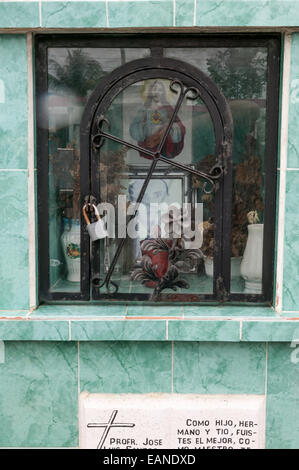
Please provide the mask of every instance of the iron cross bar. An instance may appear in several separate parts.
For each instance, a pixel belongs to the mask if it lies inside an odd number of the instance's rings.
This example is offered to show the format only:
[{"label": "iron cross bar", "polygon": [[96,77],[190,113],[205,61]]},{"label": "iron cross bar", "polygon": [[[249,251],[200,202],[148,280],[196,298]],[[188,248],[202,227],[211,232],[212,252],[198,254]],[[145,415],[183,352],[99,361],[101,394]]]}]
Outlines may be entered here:
[{"label": "iron cross bar", "polygon": [[[110,123],[104,116],[100,116],[97,123],[99,132],[92,137],[92,143],[96,149],[101,149],[105,138],[109,139],[147,155],[152,161],[150,168],[136,201],[136,205],[135,212],[129,218],[128,223],[135,217],[152,175],[159,160],[160,161],[200,177],[207,179],[211,183],[211,188],[208,192],[205,182],[204,189],[204,193],[212,193],[215,187],[215,181],[219,179],[223,173],[223,167],[219,165],[215,165],[208,174],[179,163],[175,161],[170,160],[161,154],[163,148],[172,126],[177,116],[178,112],[185,97],[189,99],[194,100],[200,96],[199,90],[194,87],[185,88],[182,82],[178,80],[173,80],[170,85],[170,90],[175,93],[179,93],[174,85],[178,85],[180,89],[180,94],[171,118],[165,131],[162,139],[155,153],[123,140],[103,131],[102,128],[105,123],[110,131]],[[118,284],[110,280],[114,269],[127,238],[122,238],[118,245],[110,266],[104,280],[94,278],[92,281],[94,287],[100,288],[106,285],[107,292],[114,295],[118,290]],[[110,283],[115,287],[112,291],[110,287]],[[191,96],[187,97],[188,92],[192,92]]]}]

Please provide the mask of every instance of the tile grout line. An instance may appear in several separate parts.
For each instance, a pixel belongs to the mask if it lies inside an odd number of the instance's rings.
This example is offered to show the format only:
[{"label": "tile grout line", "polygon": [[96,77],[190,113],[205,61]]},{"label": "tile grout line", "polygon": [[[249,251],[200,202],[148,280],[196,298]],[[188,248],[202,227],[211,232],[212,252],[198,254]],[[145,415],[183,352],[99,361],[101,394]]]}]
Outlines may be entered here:
[{"label": "tile grout line", "polygon": [[36,228],[35,223],[35,192],[34,149],[34,105],[33,82],[33,56],[32,33],[27,33],[26,37],[27,41],[27,77],[28,87],[27,92],[28,124],[28,244],[29,266],[29,305],[30,309],[35,308],[37,303],[36,294],[36,237],[35,232]]},{"label": "tile grout line", "polygon": [[174,363],[174,341],[172,341],[171,358],[171,393],[174,393],[173,380]]},{"label": "tile grout line", "polygon": [[176,0],[173,0],[173,26],[177,25],[176,24]]},{"label": "tile grout line", "polygon": [[81,436],[79,424],[80,414],[80,341],[77,341],[77,414],[78,412],[77,420],[79,429],[78,430],[78,447],[80,447],[80,434]]},{"label": "tile grout line", "polygon": [[109,11],[108,0],[105,0],[105,4],[106,16],[106,27],[109,28]]},{"label": "tile grout line", "polygon": [[77,359],[78,377],[77,387],[78,389],[78,407],[79,405],[80,387],[80,341],[78,341],[77,344]]},{"label": "tile grout line", "polygon": [[0,171],[3,172],[7,172],[11,171],[16,172],[28,172],[28,168],[23,169],[13,168],[7,168],[9,169],[5,168],[0,168]]},{"label": "tile grout line", "polygon": [[197,10],[197,0],[194,0],[193,7],[193,26],[196,26],[196,22]]},{"label": "tile grout line", "polygon": [[289,101],[290,75],[291,38],[291,34],[286,32],[285,37],[284,46],[283,69],[282,99],[281,108],[281,122],[280,165],[279,203],[277,251],[277,260],[276,264],[277,268],[276,287],[276,299],[275,303],[276,307],[276,312],[281,313],[282,309],[283,281],[284,242],[285,218],[286,178],[287,158],[288,136],[288,123]]},{"label": "tile grout line", "polygon": [[39,18],[40,26],[42,29],[42,0],[39,0]]},{"label": "tile grout line", "polygon": [[[264,420],[265,438],[265,442],[266,440],[267,430],[266,431],[267,421],[267,396],[268,378],[268,342],[266,342],[266,349],[265,368],[265,399],[264,416]],[[265,444],[264,447],[266,447],[266,442],[264,444]]]}]

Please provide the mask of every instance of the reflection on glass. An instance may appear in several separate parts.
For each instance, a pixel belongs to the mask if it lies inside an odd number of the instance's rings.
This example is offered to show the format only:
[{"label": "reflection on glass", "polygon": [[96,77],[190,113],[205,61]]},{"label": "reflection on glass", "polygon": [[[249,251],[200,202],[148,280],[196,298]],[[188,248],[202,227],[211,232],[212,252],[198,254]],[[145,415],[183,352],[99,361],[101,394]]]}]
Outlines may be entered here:
[{"label": "reflection on glass", "polygon": [[[209,269],[209,259],[213,257],[213,243],[214,233],[210,234],[211,250],[204,254],[202,248],[202,232],[207,223],[213,224],[214,195],[205,195],[203,180],[173,166],[171,162],[175,160],[193,169],[197,168],[208,173],[215,162],[215,157],[208,152],[214,152],[214,138],[212,121],[206,108],[200,100],[192,100],[185,98],[175,120],[169,130],[169,136],[164,145],[162,140],[173,113],[178,96],[171,89],[169,80],[153,79],[136,83],[120,93],[112,103],[104,117],[109,120],[110,128],[109,133],[123,141],[123,146],[106,137],[98,155],[101,204],[109,202],[113,207],[115,236],[101,241],[100,257],[101,279],[108,272],[121,239],[126,236],[126,241],[115,266],[111,281],[117,283],[121,294],[147,293],[152,298],[161,294],[161,298],[174,300],[177,293],[184,294],[184,300],[189,300],[198,294],[213,294],[213,270]],[[147,152],[155,152],[161,145],[162,153],[170,161],[157,164],[136,213],[134,207],[142,189],[152,160]],[[131,142],[140,147],[139,151],[124,145]],[[106,293],[104,285],[100,293]],[[125,202],[120,201],[124,196]]]},{"label": "reflection on glass", "polygon": [[[261,293],[262,267],[262,251],[263,239],[262,235],[264,208],[264,169],[266,125],[267,63],[267,49],[262,47],[231,47],[227,48],[216,48],[196,49],[186,48],[165,50],[164,54],[169,57],[180,59],[190,63],[208,75],[222,91],[229,103],[232,114],[234,126],[233,169],[232,232],[231,239],[231,292],[236,293]],[[205,228],[203,250],[207,252],[210,236],[213,230],[213,224],[208,223]],[[209,130],[203,144],[208,150],[211,140]],[[256,248],[248,250],[245,254],[245,249],[248,244]],[[248,265],[248,255],[256,269]],[[198,121],[197,129],[201,127]],[[213,153],[210,149],[206,153]],[[248,233],[255,234],[249,237]],[[255,242],[250,241],[254,238]]]},{"label": "reflection on glass", "polygon": [[144,57],[149,55],[149,50],[140,48],[123,49],[77,48],[48,48],[48,93],[42,98],[43,114],[41,126],[48,129],[49,143],[49,242],[50,288],[52,292],[80,292],[80,209],[79,205],[80,197],[80,123],[83,112],[90,95],[101,79],[117,67],[129,61]]}]

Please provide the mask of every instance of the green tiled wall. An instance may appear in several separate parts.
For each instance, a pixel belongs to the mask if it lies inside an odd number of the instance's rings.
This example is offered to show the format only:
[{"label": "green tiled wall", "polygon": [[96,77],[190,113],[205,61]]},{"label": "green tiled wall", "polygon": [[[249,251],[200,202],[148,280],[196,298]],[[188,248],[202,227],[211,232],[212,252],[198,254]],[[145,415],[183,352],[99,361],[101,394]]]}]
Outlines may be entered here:
[{"label": "green tiled wall", "polygon": [[28,182],[27,170],[0,170],[0,218],[1,222],[0,239],[0,281],[1,285],[0,294],[0,309],[20,309],[29,307],[28,253],[28,206],[27,202]]},{"label": "green tiled wall", "polygon": [[109,27],[140,27],[169,26],[173,26],[173,0],[158,0],[156,1],[137,2],[135,1],[114,1],[108,2]]},{"label": "green tiled wall", "polygon": [[232,343],[186,342],[179,342],[174,344],[173,388],[176,393],[222,394],[263,394],[265,389],[265,369],[266,363],[265,344],[261,343],[249,344]]},{"label": "green tiled wall", "polygon": [[27,75],[27,55],[26,36],[21,34],[0,35],[0,78],[1,82],[0,105],[0,219],[1,223],[0,238],[0,279],[1,283],[0,296],[0,309],[24,309],[29,307],[28,254],[28,204],[27,200],[28,186],[27,158],[28,154],[28,130]]},{"label": "green tiled wall", "polygon": [[159,392],[163,393],[236,394],[267,394],[267,412],[266,435],[267,448],[298,448],[299,436],[298,392],[299,384],[299,353],[287,343],[250,343],[241,345],[236,343],[164,342],[104,342],[100,343],[30,342],[9,342],[5,343],[5,362],[0,364],[0,447],[78,447],[78,394],[85,390],[91,393],[144,393]]},{"label": "green tiled wall", "polygon": [[40,27],[39,1],[22,1],[10,2],[2,1],[0,4],[0,28],[31,28]]},{"label": "green tiled wall", "polygon": [[291,51],[289,110],[288,145],[287,164],[286,187],[285,216],[284,264],[283,275],[284,282],[283,289],[283,309],[286,311],[299,311],[299,293],[298,289],[299,275],[299,221],[298,212],[299,180],[299,136],[298,132],[299,110],[299,68],[297,58],[299,51],[299,33],[292,34]]},{"label": "green tiled wall", "polygon": [[20,35],[0,35],[0,130],[0,169],[27,169],[27,163],[28,148],[27,144],[28,122],[27,115],[28,111],[27,106],[27,60],[26,35],[18,34]]},{"label": "green tiled wall", "polygon": [[96,343],[80,343],[80,387],[81,391],[87,390],[88,392],[107,393],[134,393],[171,392],[171,356],[172,352],[171,343],[147,342],[104,342]]},{"label": "green tiled wall", "polygon": [[78,376],[77,345],[73,343],[31,342],[5,342],[5,362],[0,364],[0,447],[74,447],[78,445]]},{"label": "green tiled wall", "polygon": [[[76,2],[72,1],[65,1],[57,2],[47,1],[42,3],[41,15],[43,27],[71,28],[82,27],[106,27],[106,6],[104,1],[88,2],[80,1]],[[81,14],[77,14],[79,10]]]},{"label": "green tiled wall", "polygon": [[[231,307],[232,321],[180,322],[181,316],[190,317],[198,315],[198,310],[192,306],[179,310],[164,307],[160,310],[130,306],[127,310],[116,305],[109,305],[102,311],[79,312],[85,317],[97,315],[128,316],[173,315],[174,319],[166,323],[157,319],[113,323],[113,329],[108,321],[75,321],[70,324],[67,317],[80,307],[55,307],[53,321],[20,321],[16,319],[0,324],[0,339],[5,336],[5,361],[0,363],[0,447],[78,447],[78,393],[82,391],[110,393],[147,393],[151,392],[257,394],[267,394],[267,420],[266,439],[268,448],[298,448],[299,437],[298,412],[299,367],[289,343],[281,343],[297,332],[291,324],[275,321],[270,325],[260,319],[243,322],[240,342],[240,323],[233,318],[245,314],[246,308]],[[41,1],[0,2],[0,28],[69,28],[211,26],[299,26],[299,0],[219,0],[89,1]],[[28,139],[27,100],[27,51],[25,34],[0,35],[0,282],[0,311],[15,309],[14,316],[22,318],[29,305],[28,257],[28,181],[27,158]],[[299,263],[299,227],[298,223],[299,153],[298,123],[299,119],[299,33],[293,33],[292,40],[289,129],[284,266],[283,307],[285,311],[299,311],[298,267]],[[207,306],[202,316],[222,316],[221,310]],[[258,317],[261,311],[257,307],[250,315]],[[265,340],[278,342],[266,344]]]},{"label": "green tiled wall", "polygon": [[298,209],[299,187],[299,169],[294,171],[287,171],[286,190],[285,224],[285,237],[284,260],[284,273],[283,306],[285,310],[299,310],[299,294],[298,290],[299,272],[299,224]]},{"label": "green tiled wall", "polygon": [[223,1],[215,0],[197,0],[196,19],[197,26],[294,26],[299,24],[299,17],[298,0],[227,0]]},{"label": "green tiled wall", "polygon": [[[266,444],[267,448],[292,449],[298,449],[299,441],[299,399],[298,395],[299,377],[299,356],[294,348],[290,348],[290,344],[274,343],[269,345],[268,354],[267,394],[267,404],[266,415],[267,419],[266,428]],[[295,350],[295,356],[291,356]]]},{"label": "green tiled wall", "polygon": [[215,0],[144,0],[140,1],[128,0],[108,0],[108,9],[105,0],[99,1],[92,0],[84,1],[71,0],[67,1],[35,0],[28,1],[8,2],[4,0],[0,5],[0,28],[23,27],[31,28],[46,27],[52,28],[101,27],[139,27],[162,26],[288,26],[295,26],[299,24],[299,15],[298,0],[227,0],[223,1]]}]

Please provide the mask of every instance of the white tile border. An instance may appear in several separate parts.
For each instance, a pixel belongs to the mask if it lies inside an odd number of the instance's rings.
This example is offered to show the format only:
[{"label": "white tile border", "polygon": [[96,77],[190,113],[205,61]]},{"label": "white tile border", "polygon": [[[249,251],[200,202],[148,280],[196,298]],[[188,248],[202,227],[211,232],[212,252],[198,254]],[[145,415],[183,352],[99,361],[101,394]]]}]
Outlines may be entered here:
[{"label": "white tile border", "polygon": [[286,184],[287,162],[288,132],[289,93],[290,83],[290,71],[291,49],[291,39],[292,37],[290,33],[285,33],[284,38],[283,72],[282,90],[281,113],[280,144],[280,173],[279,196],[278,228],[277,251],[276,293],[275,308],[278,313],[282,313],[283,291],[283,272],[284,250],[285,213],[285,198]]},{"label": "white tile border", "polygon": [[176,0],[173,0],[173,25],[175,28],[176,24]]},{"label": "white tile border", "polygon": [[27,105],[28,107],[28,226],[29,272],[29,304],[31,310],[37,306],[36,279],[36,232],[35,209],[35,151],[34,128],[34,100],[33,77],[33,56],[32,33],[27,33],[27,85],[28,93],[27,97],[28,101]]}]

